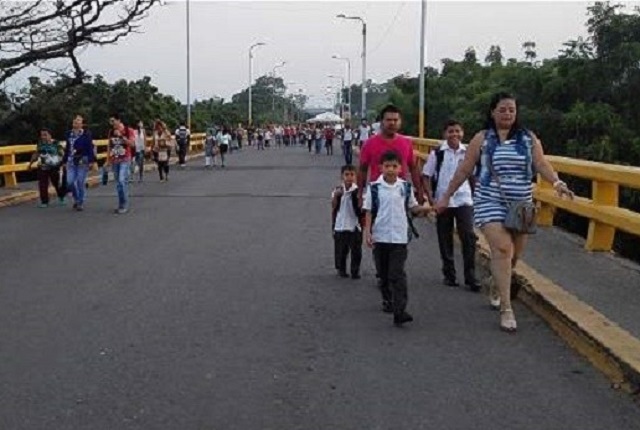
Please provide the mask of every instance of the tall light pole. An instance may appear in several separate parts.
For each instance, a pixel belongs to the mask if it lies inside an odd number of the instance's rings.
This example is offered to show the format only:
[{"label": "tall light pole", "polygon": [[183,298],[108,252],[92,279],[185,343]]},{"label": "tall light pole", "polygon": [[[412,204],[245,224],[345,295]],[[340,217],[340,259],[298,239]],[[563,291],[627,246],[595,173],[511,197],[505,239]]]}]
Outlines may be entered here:
[{"label": "tall light pole", "polygon": [[329,79],[330,78],[340,79],[341,83],[340,92],[340,96],[338,100],[338,102],[340,105],[340,109],[339,114],[340,112],[341,117],[343,117],[343,110],[342,105],[343,107],[344,87],[344,77],[339,76],[335,75],[328,75]]},{"label": "tall light pole", "polygon": [[248,100],[248,126],[252,126],[252,92],[253,70],[253,49],[257,47],[266,45],[262,42],[258,42],[250,46],[249,51],[249,77]]},{"label": "tall light pole", "polygon": [[426,0],[421,0],[421,18],[420,41],[420,64],[419,87],[419,120],[418,129],[419,137],[423,139],[425,132],[425,42],[426,34],[425,36],[426,22],[426,10],[427,4]]},{"label": "tall light pole", "polygon": [[351,91],[351,65],[350,59],[345,57],[341,57],[337,55],[333,55],[332,57],[333,59],[342,60],[346,61],[347,65],[347,74],[348,96],[348,103],[349,119],[351,119],[352,112]]},{"label": "tall light pole", "polygon": [[187,68],[187,127],[190,131],[191,127],[191,85],[190,62],[190,1],[188,0],[186,2],[186,38],[187,50],[186,54]]},{"label": "tall light pole", "polygon": [[287,86],[298,84],[295,82],[286,82],[283,96],[284,101],[283,106],[283,122],[286,123],[288,122],[287,112],[286,93]]},{"label": "tall light pole", "polygon": [[357,20],[362,23],[362,34],[363,38],[362,53],[362,87],[361,89],[362,95],[361,104],[362,102],[361,113],[361,120],[366,119],[366,79],[366,23],[363,18],[355,16],[347,16],[343,14],[340,14],[336,17],[344,19]]},{"label": "tall light pole", "polygon": [[276,82],[276,70],[279,68],[283,67],[286,63],[286,61],[282,61],[282,62],[273,67],[272,74],[273,82],[272,103],[272,114],[275,120],[275,102]]}]

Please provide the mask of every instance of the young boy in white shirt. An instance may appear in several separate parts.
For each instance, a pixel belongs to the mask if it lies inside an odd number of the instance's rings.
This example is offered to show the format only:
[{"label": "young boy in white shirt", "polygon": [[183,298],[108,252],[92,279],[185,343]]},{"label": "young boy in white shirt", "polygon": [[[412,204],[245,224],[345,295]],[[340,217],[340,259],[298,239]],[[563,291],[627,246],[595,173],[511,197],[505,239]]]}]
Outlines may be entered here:
[{"label": "young boy in white shirt", "polygon": [[431,209],[427,207],[419,206],[413,192],[413,186],[398,177],[401,167],[400,155],[393,151],[388,151],[381,157],[381,176],[368,187],[364,200],[363,208],[366,212],[364,235],[367,246],[373,247],[374,257],[377,262],[380,279],[380,285],[383,301],[383,311],[394,314],[393,322],[397,326],[413,321],[413,317],[406,312],[407,300],[407,279],[405,269],[405,265],[408,254],[407,246],[411,227],[407,211],[417,216],[426,215]]},{"label": "young boy in white shirt", "polygon": [[362,256],[362,243],[361,212],[358,206],[358,197],[356,181],[356,168],[351,165],[346,165],[341,168],[342,185],[336,187],[332,193],[332,223],[334,243],[335,266],[339,276],[345,279],[349,276],[346,271],[347,256],[351,254],[350,269],[351,279],[360,279],[360,268]]}]

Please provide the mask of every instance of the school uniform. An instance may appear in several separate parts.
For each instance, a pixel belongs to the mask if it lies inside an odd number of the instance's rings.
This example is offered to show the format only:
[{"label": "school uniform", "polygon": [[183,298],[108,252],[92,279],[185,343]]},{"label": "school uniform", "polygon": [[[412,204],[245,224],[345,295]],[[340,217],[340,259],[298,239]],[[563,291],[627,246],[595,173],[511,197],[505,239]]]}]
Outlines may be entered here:
[{"label": "school uniform", "polygon": [[[465,181],[450,198],[449,208],[437,216],[436,226],[443,273],[446,285],[457,286],[456,273],[453,251],[454,251],[453,234],[455,222],[462,248],[465,284],[476,291],[478,287],[475,275],[475,257],[477,237],[474,231],[474,218],[473,193],[469,181]],[[464,160],[467,149],[466,145],[460,144],[459,148],[455,151],[444,141],[438,150],[431,153],[423,169],[423,175],[430,179],[437,179],[436,186],[433,192],[435,201],[439,200],[446,191],[458,167]]]},{"label": "school uniform", "polygon": [[411,191],[407,196],[406,181],[398,178],[394,184],[388,184],[381,176],[369,186],[365,195],[363,206],[364,210],[371,212],[373,207],[372,186],[377,185],[377,212],[371,228],[376,266],[380,280],[380,287],[385,311],[393,311],[395,320],[405,314],[408,298],[407,278],[405,270],[405,264],[408,256],[409,226],[407,210],[418,205],[415,197]]},{"label": "school uniform", "polygon": [[[344,191],[341,197],[338,205],[333,212],[333,226],[335,267],[341,276],[346,276],[346,266],[349,253],[351,254],[350,271],[352,278],[359,278],[360,267],[362,258],[362,229],[360,221],[361,213],[358,207],[357,198],[357,193],[358,187],[354,184],[347,190],[344,184],[342,186]],[[332,194],[332,199],[335,197],[336,191],[334,190]]]}]

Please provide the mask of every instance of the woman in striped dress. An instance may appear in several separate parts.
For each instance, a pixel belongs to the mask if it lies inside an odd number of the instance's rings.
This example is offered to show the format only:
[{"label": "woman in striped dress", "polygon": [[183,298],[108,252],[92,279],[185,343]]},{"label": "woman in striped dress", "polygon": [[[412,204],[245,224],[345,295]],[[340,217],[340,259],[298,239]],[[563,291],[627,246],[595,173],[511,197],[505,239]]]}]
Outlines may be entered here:
[{"label": "woman in striped dress", "polygon": [[[552,183],[554,188],[559,195],[573,198],[573,194],[564,182],[560,180],[550,163],[545,159],[542,146],[538,138],[530,131],[520,126],[518,121],[516,100],[511,94],[499,93],[493,97],[490,106],[486,129],[476,134],[468,146],[466,156],[450,183],[448,188],[436,205],[436,209],[439,213],[448,207],[450,198],[463,182],[473,174],[476,165],[480,163],[479,181],[474,200],[474,215],[476,225],[481,229],[491,249],[491,272],[499,294],[499,299],[493,299],[491,304],[500,309],[500,328],[509,332],[516,332],[517,325],[511,302],[510,291],[512,271],[523,251],[527,235],[514,233],[503,227],[507,212],[507,202],[524,201],[532,201],[532,181],[534,168],[546,180]],[[495,179],[495,175],[499,180],[499,184]]]}]

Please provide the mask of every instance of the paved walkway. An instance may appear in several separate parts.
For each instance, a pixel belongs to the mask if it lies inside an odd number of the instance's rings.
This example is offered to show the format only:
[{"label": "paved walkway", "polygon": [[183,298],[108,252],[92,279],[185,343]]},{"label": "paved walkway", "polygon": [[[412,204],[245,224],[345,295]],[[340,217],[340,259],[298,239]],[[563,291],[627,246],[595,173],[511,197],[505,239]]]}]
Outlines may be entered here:
[{"label": "paved walkway", "polygon": [[[380,312],[370,255],[366,253],[362,281],[337,279],[333,267],[328,194],[338,178],[340,157],[312,156],[301,148],[257,152],[250,149],[230,157],[227,171],[206,172],[192,164],[186,171],[173,171],[170,183],[160,184],[156,178],[133,188],[132,211],[124,217],[111,214],[115,201],[113,185],[91,189],[85,212],[76,214],[68,208],[36,209],[33,203],[1,209],[0,370],[0,428],[5,429],[357,429],[640,429],[637,406],[624,394],[610,389],[608,381],[553,334],[546,324],[522,306],[516,306],[521,331],[513,337],[497,330],[498,318],[481,295],[441,286],[434,225],[420,222],[421,238],[411,245],[409,261],[410,309],[417,320],[401,330],[392,326],[390,317]],[[534,240],[527,256],[533,260],[542,235]]]}]

